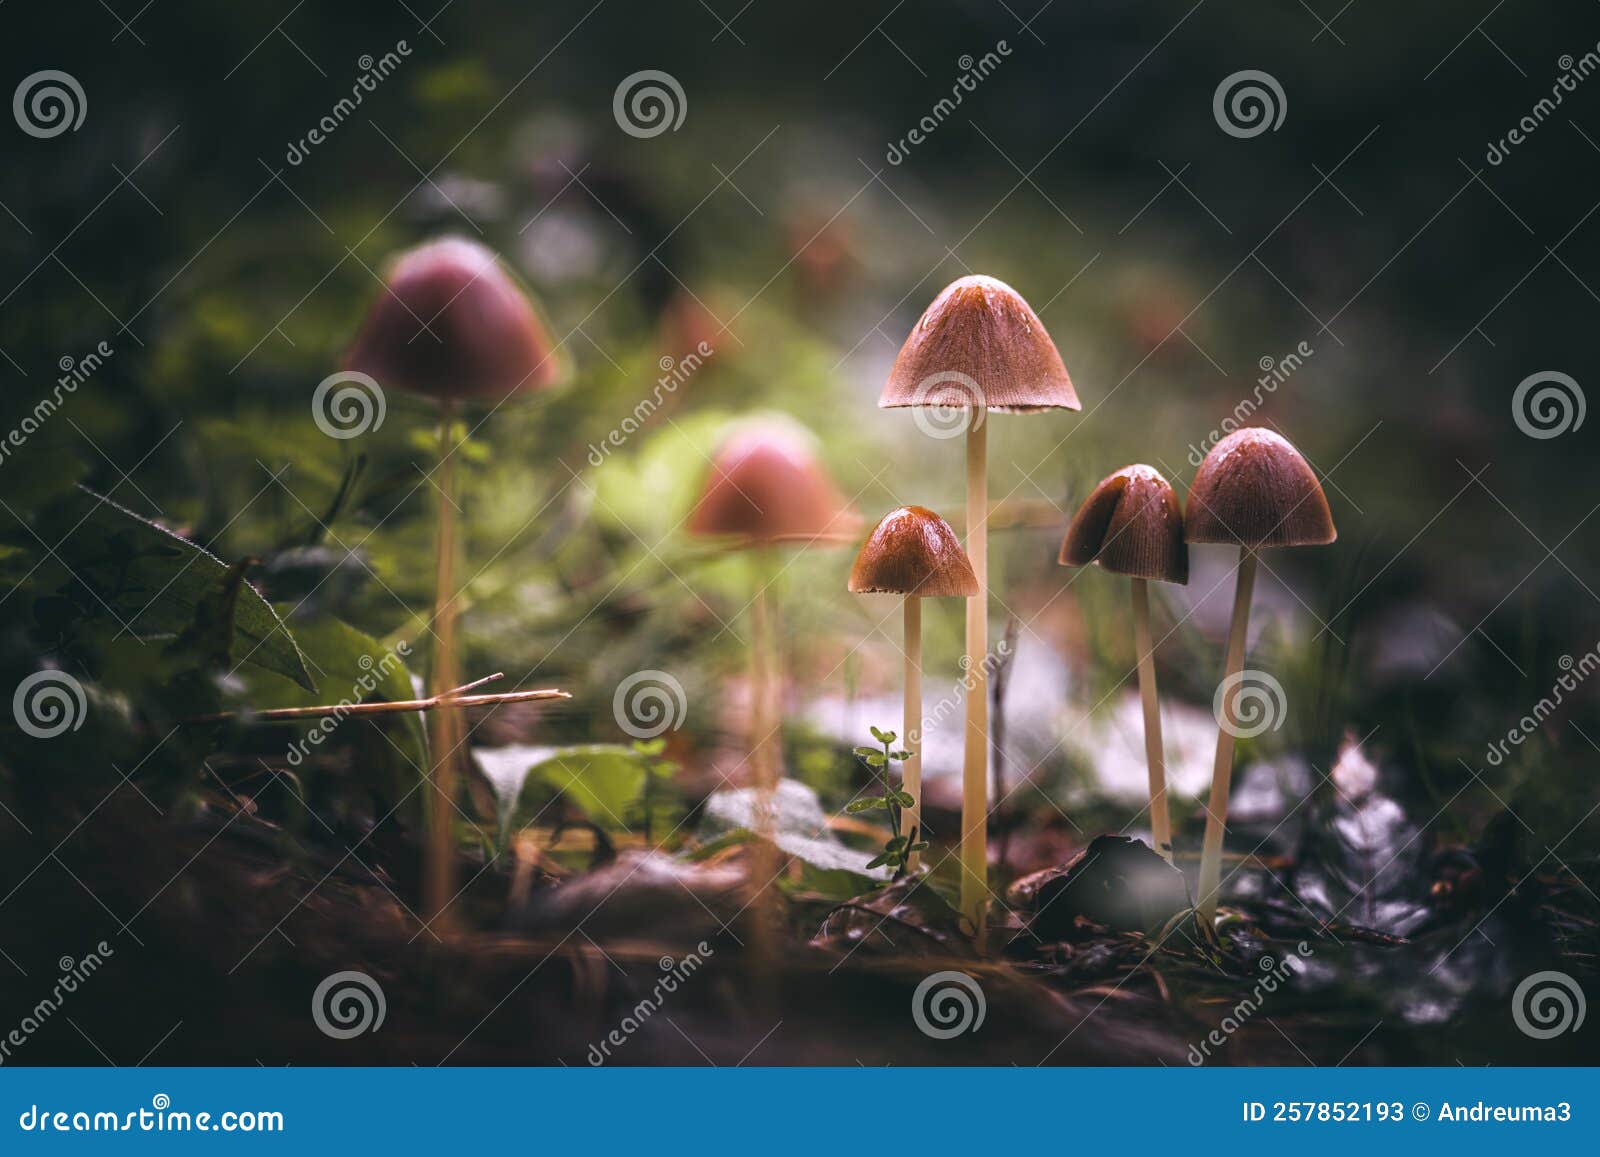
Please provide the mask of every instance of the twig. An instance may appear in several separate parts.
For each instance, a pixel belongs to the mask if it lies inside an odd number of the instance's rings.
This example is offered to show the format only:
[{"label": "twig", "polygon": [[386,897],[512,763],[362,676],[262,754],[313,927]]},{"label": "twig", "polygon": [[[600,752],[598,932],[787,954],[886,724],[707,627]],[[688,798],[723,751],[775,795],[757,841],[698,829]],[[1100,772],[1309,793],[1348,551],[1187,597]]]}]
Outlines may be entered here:
[{"label": "twig", "polygon": [[[458,688],[440,695],[407,701],[362,703],[347,705],[338,704],[272,709],[258,712],[230,711],[186,718],[179,721],[183,725],[209,724],[244,717],[259,721],[280,721],[334,714],[351,715],[375,715],[410,712],[424,712],[443,705],[455,708],[528,701],[570,699],[570,693],[557,689],[544,689],[480,695],[461,695]],[[465,687],[477,686],[488,680],[479,680]]]}]

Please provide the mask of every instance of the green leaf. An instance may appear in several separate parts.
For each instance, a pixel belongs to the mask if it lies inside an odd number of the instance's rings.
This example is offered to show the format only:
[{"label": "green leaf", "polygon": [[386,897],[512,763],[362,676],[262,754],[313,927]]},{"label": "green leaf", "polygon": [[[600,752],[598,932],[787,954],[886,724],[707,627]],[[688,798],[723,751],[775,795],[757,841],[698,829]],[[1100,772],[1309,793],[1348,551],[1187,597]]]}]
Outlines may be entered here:
[{"label": "green leaf", "polygon": [[[56,549],[63,563],[139,637],[177,636],[195,622],[203,600],[225,589],[229,568],[223,561],[202,548],[102,496],[80,487],[81,494],[66,506],[67,517],[81,523],[80,532],[68,535]],[[247,662],[285,676],[308,690],[317,689],[298,644],[277,614],[252,586],[242,583],[233,612],[232,654],[235,662]]]},{"label": "green leaf", "polygon": [[885,766],[886,760],[882,752],[874,752],[863,757],[868,764],[873,767],[878,768]]},{"label": "green leaf", "polygon": [[907,838],[904,836],[899,836],[891,839],[885,845],[885,851],[890,852],[898,852],[905,848],[907,843]]},{"label": "green leaf", "polygon": [[903,790],[899,790],[895,792],[896,803],[897,801],[901,807],[914,807],[916,802],[914,797],[909,793]]},{"label": "green leaf", "polygon": [[925,841],[921,841],[910,846],[907,850],[910,852],[917,852],[927,850],[931,845]]},{"label": "green leaf", "polygon": [[855,800],[848,804],[845,810],[847,814],[855,814],[865,811],[883,807],[885,802],[883,797],[869,797]]},{"label": "green leaf", "polygon": [[[643,760],[629,748],[620,745],[596,744],[565,748],[530,769],[525,783],[536,782],[559,789],[597,825],[610,830],[627,830],[624,818],[629,808],[642,799],[647,773]],[[531,814],[513,815],[513,824],[531,821]]]},{"label": "green leaf", "polygon": [[911,757],[911,753],[903,750],[889,752],[889,757],[896,761],[903,761]]},{"label": "green leaf", "polygon": [[890,853],[884,853],[875,857],[867,863],[866,868],[871,869],[878,868],[890,863],[893,858]]},{"label": "green leaf", "polygon": [[872,735],[881,743],[888,743],[893,740],[884,732],[874,726],[870,726],[869,729]]},{"label": "green leaf", "polygon": [[864,758],[870,758],[880,753],[875,748],[863,746],[858,746],[854,748],[854,753]]},{"label": "green leaf", "polygon": [[648,740],[635,740],[632,744],[632,749],[640,755],[653,756],[660,755],[666,749],[666,741],[662,737]]}]

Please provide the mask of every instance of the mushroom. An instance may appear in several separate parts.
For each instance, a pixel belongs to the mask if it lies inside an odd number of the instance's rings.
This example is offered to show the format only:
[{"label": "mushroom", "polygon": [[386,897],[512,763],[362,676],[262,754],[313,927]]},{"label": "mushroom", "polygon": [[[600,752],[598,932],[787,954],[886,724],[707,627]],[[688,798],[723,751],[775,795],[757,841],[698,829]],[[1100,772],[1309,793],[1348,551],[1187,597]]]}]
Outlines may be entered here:
[{"label": "mushroom", "polygon": [[[401,253],[387,271],[383,294],[372,304],[344,361],[345,370],[369,375],[381,388],[394,387],[433,399],[439,406],[439,463],[433,480],[440,496],[437,508],[435,590],[432,629],[435,638],[429,672],[430,694],[441,695],[458,685],[454,565],[456,553],[456,416],[461,403],[475,401],[498,405],[516,395],[551,387],[566,377],[569,370],[536,306],[489,249],[469,240],[448,237]],[[441,917],[454,894],[451,823],[463,735],[459,711],[441,708],[429,714],[430,774],[435,792],[428,805],[423,878],[423,917],[429,921]]]},{"label": "mushroom", "polygon": [[[917,505],[894,509],[881,520],[858,553],[847,584],[851,593],[889,593],[903,596],[905,676],[903,724],[903,748],[908,754],[902,765],[903,785],[914,801],[906,811],[906,846],[914,848],[920,835],[922,701],[921,696],[921,599],[932,597],[970,597],[979,591],[974,571],[952,528],[937,513]],[[907,870],[916,869],[918,856],[913,850],[906,863]]]},{"label": "mushroom", "polygon": [[1069,525],[1059,556],[1061,565],[1080,566],[1096,561],[1103,569],[1130,577],[1139,684],[1143,710],[1153,838],[1157,852],[1172,862],[1173,852],[1158,695],[1149,618],[1148,580],[1184,584],[1189,576],[1182,510],[1171,486],[1157,470],[1141,463],[1120,469],[1098,483]]},{"label": "mushroom", "polygon": [[[966,648],[972,685],[967,694],[963,771],[960,910],[981,940],[987,899],[988,692],[987,641],[987,448],[986,411],[1025,413],[1081,407],[1060,356],[1039,318],[1015,290],[993,277],[969,276],[950,283],[926,310],[900,349],[879,403],[881,408],[922,407],[946,415],[954,411],[973,411],[965,418],[967,481],[966,545],[979,589],[967,605]],[[919,425],[932,435],[946,438],[962,431],[960,426],[939,428],[919,414]]]},{"label": "mushroom", "polygon": [[758,790],[771,793],[780,778],[781,744],[775,744],[782,687],[769,589],[776,575],[775,553],[782,545],[844,541],[854,529],[855,518],[819,460],[809,431],[787,420],[764,419],[738,427],[717,451],[686,529],[692,535],[723,538],[730,549],[749,550],[753,556],[755,593],[752,602],[752,758]]},{"label": "mushroom", "polygon": [[[1228,436],[1214,446],[1201,463],[1189,492],[1185,536],[1187,543],[1228,543],[1240,546],[1240,558],[1222,688],[1232,687],[1241,677],[1258,552],[1261,548],[1329,544],[1337,536],[1326,496],[1309,464],[1285,438],[1263,428],[1244,428]],[[1224,693],[1199,879],[1199,911],[1203,925],[1208,927],[1215,915],[1237,722],[1233,695]]]}]

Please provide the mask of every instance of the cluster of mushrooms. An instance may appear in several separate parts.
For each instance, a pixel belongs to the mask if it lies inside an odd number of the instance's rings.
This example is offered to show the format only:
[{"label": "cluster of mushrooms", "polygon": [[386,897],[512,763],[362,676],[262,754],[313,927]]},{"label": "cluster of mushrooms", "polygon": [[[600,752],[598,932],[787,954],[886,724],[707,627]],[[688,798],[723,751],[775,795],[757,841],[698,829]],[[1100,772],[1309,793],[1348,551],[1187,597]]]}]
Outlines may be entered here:
[{"label": "cluster of mushrooms", "polygon": [[[921,599],[947,597],[966,599],[966,686],[960,853],[961,915],[981,938],[988,897],[987,823],[989,804],[986,415],[1082,408],[1060,354],[1034,311],[1014,289],[991,277],[968,276],[951,283],[928,307],[899,352],[879,404],[883,408],[920,407],[963,419],[967,490],[965,547],[947,521],[922,506],[902,506],[886,514],[866,538],[849,576],[850,592],[894,594],[903,598],[905,675],[903,788],[915,801],[905,812],[911,844],[921,835]],[[1147,583],[1188,581],[1187,543],[1228,543],[1239,547],[1235,602],[1224,666],[1224,686],[1242,671],[1257,552],[1263,548],[1332,543],[1335,531],[1326,498],[1311,468],[1289,442],[1270,430],[1246,427],[1217,442],[1196,473],[1185,514],[1171,485],[1150,465],[1124,466],[1098,484],[1070,523],[1058,560],[1068,566],[1089,564],[1129,576],[1149,776],[1151,828],[1157,852],[1173,859]],[[455,485],[456,417],[462,401],[502,402],[514,394],[558,384],[569,372],[536,306],[490,251],[473,242],[451,239],[422,246],[396,260],[345,361],[345,368],[433,399],[441,406],[437,553],[430,690],[444,695],[456,686]],[[794,423],[769,419],[739,425],[718,450],[686,530],[747,552],[752,561],[751,762],[761,824],[782,774],[779,648],[771,588],[783,548],[856,541],[860,519],[831,482],[809,435]],[[451,819],[464,740],[458,710],[435,710],[430,727],[431,799],[424,877],[424,916],[437,919],[454,897]],[[1236,728],[1232,701],[1224,696],[1199,877],[1198,908],[1205,923],[1215,915]]]}]

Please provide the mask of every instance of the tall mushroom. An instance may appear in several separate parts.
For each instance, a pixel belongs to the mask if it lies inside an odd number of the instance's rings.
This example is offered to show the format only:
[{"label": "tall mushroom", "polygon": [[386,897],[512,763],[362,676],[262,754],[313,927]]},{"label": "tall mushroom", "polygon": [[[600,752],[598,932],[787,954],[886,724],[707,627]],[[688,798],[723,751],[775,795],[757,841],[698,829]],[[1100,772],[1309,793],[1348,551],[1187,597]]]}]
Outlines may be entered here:
[{"label": "tall mushroom", "polygon": [[[433,480],[438,491],[432,651],[429,675],[430,693],[440,695],[460,684],[456,656],[456,418],[463,402],[491,403],[494,408],[514,395],[550,387],[568,375],[568,367],[533,301],[485,247],[467,239],[445,238],[402,253],[389,267],[382,295],[372,304],[344,361],[345,370],[367,375],[382,388],[397,388],[427,397],[439,405],[439,461]],[[442,917],[455,891],[451,832],[463,733],[458,710],[437,708],[429,716],[430,768],[434,791],[428,802],[423,881],[423,916],[430,921]]]},{"label": "tall mushroom", "polygon": [[687,528],[690,534],[723,539],[731,549],[749,550],[753,555],[755,588],[752,604],[752,759],[757,787],[767,793],[775,788],[780,776],[780,747],[776,741],[782,682],[769,589],[776,575],[775,553],[782,545],[844,541],[854,530],[854,516],[818,458],[813,439],[804,428],[785,420],[763,419],[737,427],[716,452]]},{"label": "tall mushroom", "polygon": [[1259,550],[1270,547],[1329,544],[1337,536],[1325,493],[1308,463],[1284,437],[1263,428],[1244,428],[1215,444],[1199,467],[1189,493],[1185,535],[1187,543],[1230,543],[1240,547],[1235,598],[1220,694],[1219,732],[1199,877],[1199,914],[1207,927],[1215,916],[1237,724],[1233,691],[1242,676],[1249,612]]},{"label": "tall mushroom", "polygon": [[[902,746],[908,755],[902,766],[903,785],[914,800],[906,812],[907,847],[917,845],[921,832],[921,599],[932,597],[971,597],[979,591],[974,571],[952,528],[939,515],[919,505],[894,509],[881,520],[858,553],[847,584],[851,593],[889,593],[903,596],[905,676]],[[916,868],[918,855],[912,851],[905,865],[909,871]]]},{"label": "tall mushroom", "polygon": [[[967,694],[963,771],[960,910],[981,940],[987,897],[988,696],[987,681],[987,447],[986,412],[1027,413],[1081,407],[1061,357],[1039,318],[1015,290],[993,277],[969,275],[949,284],[926,310],[900,349],[879,403],[881,408],[918,407],[936,411],[934,421],[918,409],[918,425],[931,436],[949,438],[965,431],[967,478],[966,546],[980,590],[967,604],[966,648],[972,685]],[[948,415],[959,412],[962,422],[948,423]]]},{"label": "tall mushroom", "polygon": [[1130,576],[1138,676],[1143,711],[1153,839],[1158,853],[1171,862],[1173,853],[1160,714],[1149,617],[1148,580],[1187,583],[1188,559],[1181,506],[1170,484],[1155,468],[1139,463],[1118,470],[1097,484],[1070,524],[1058,558],[1061,565],[1082,566],[1094,561],[1107,571]]}]

